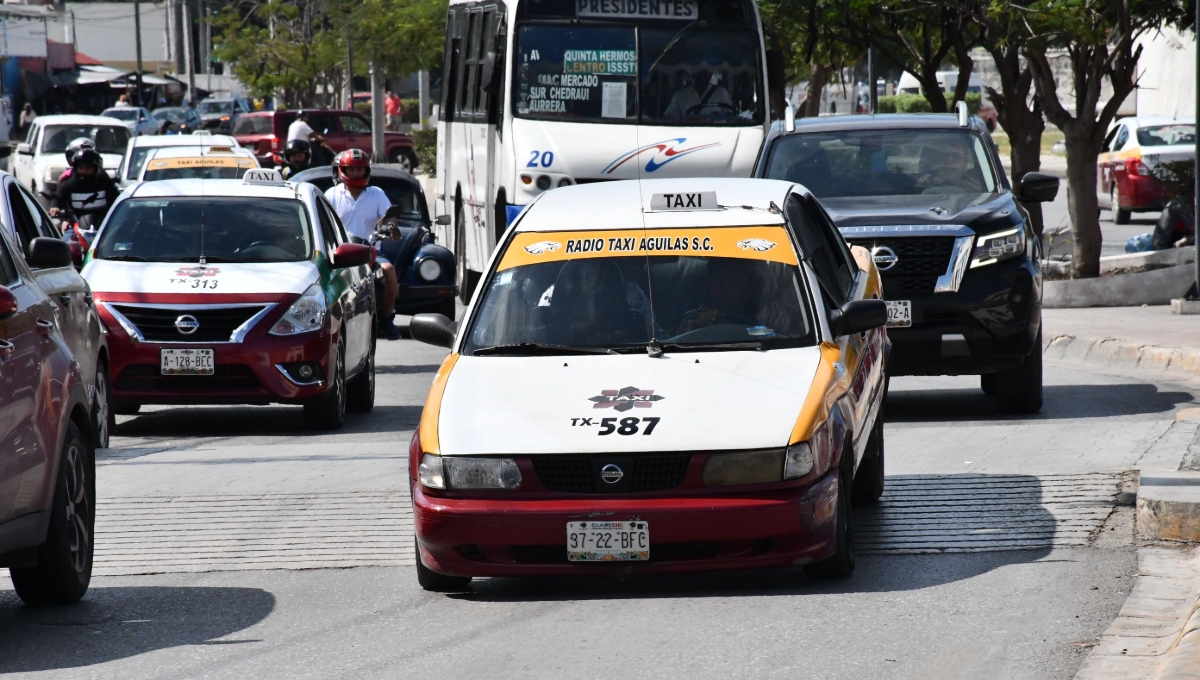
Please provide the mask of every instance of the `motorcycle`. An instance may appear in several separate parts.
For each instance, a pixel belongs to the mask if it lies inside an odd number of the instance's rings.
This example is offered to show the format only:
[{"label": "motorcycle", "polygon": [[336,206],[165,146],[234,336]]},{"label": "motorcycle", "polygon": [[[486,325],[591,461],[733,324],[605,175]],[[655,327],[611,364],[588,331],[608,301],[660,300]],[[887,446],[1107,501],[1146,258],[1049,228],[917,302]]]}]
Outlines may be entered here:
[{"label": "motorcycle", "polygon": [[57,216],[60,229],[71,250],[73,263],[77,270],[82,269],[84,257],[95,237],[103,220],[102,216],[89,213],[78,215],[68,210],[60,210]]}]

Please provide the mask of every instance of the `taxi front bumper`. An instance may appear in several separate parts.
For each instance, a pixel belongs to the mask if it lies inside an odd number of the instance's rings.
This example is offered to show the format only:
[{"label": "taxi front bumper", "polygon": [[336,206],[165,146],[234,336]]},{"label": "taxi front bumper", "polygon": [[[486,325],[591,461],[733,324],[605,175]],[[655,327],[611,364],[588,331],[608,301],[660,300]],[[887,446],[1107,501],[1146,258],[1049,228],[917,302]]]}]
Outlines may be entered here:
[{"label": "taxi front bumper", "polygon": [[[423,564],[436,572],[457,576],[615,575],[777,567],[811,563],[833,554],[838,476],[835,470],[808,485],[767,491],[720,494],[700,493],[687,495],[523,500],[515,497],[488,499],[433,496],[416,483],[413,490],[415,532]],[[648,522],[651,548],[648,562],[568,562],[566,552],[566,523],[594,517],[616,520],[636,519]]]}]

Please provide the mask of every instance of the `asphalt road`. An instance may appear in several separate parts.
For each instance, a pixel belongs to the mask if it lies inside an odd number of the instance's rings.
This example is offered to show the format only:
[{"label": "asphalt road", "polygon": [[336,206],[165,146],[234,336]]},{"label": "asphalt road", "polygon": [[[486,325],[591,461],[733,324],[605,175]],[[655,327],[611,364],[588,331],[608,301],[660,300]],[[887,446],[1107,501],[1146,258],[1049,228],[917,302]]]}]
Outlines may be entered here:
[{"label": "asphalt road", "polygon": [[114,447],[100,456],[97,576],[83,604],[40,611],[22,606],[6,584],[0,585],[0,671],[17,677],[108,678],[275,677],[609,678],[624,675],[659,678],[1070,678],[1090,646],[1116,615],[1136,573],[1129,508],[1117,506],[1118,475],[1150,455],[1179,408],[1197,403],[1193,395],[1175,388],[1049,368],[1044,412],[1032,418],[1001,417],[971,378],[894,378],[888,404],[888,491],[880,507],[856,515],[864,551],[854,577],[836,582],[812,581],[796,570],[595,581],[566,579],[477,581],[471,593],[439,596],[419,590],[411,564],[411,522],[405,478],[408,441],[442,351],[407,340],[380,344],[377,407],[336,434],[307,434],[299,407],[159,408],[121,420]]}]

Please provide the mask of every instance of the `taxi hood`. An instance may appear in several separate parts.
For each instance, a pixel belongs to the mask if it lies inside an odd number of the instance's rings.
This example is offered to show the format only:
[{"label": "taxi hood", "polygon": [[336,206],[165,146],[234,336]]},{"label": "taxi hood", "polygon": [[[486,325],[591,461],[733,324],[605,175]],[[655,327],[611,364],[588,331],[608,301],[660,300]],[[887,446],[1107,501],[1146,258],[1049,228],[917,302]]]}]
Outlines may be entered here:
[{"label": "taxi hood", "polygon": [[[820,362],[820,348],[813,346],[791,350],[669,353],[657,359],[643,354],[589,356],[515,357],[507,356],[459,357],[450,372],[440,404],[437,433],[442,455],[498,454],[515,455],[727,450],[786,447]],[[623,434],[619,429],[602,436],[602,419],[609,419],[618,428],[629,418],[637,418],[636,433]]]},{"label": "taxi hood", "polygon": [[319,270],[312,261],[269,263],[221,263],[206,265],[191,263],[161,263],[129,262],[92,259],[82,271],[92,290],[98,292],[160,294],[205,293],[210,294],[301,294],[319,278]]}]

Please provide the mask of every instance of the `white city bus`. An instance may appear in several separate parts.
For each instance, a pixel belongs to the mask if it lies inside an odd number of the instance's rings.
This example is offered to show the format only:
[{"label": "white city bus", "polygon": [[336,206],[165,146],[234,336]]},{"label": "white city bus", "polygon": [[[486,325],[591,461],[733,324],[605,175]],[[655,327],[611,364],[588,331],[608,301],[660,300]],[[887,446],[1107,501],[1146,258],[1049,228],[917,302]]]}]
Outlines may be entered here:
[{"label": "white city bus", "polygon": [[436,214],[452,216],[448,224],[436,225],[438,239],[457,253],[461,296],[468,300],[487,259],[511,220],[543,191],[570,184],[643,177],[748,176],[772,117],[767,94],[767,58],[757,6],[748,0],[451,0],[447,24],[443,87],[437,134],[437,181]]}]

